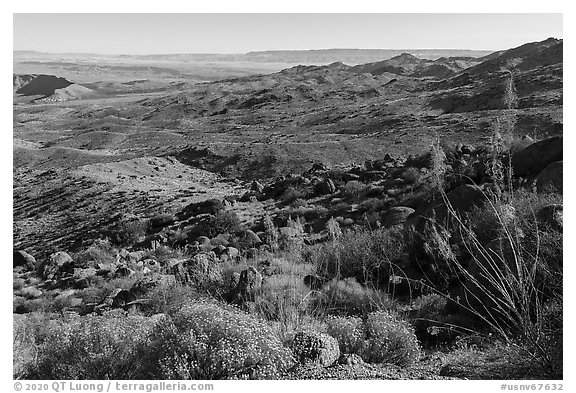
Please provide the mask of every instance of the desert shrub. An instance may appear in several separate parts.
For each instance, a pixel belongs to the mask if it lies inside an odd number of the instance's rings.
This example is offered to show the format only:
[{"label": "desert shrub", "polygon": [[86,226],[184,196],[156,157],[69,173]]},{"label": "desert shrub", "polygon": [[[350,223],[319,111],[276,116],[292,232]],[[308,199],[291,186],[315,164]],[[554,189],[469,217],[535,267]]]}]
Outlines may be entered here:
[{"label": "desert shrub", "polygon": [[138,370],[140,347],[150,332],[153,326],[150,319],[138,316],[126,316],[119,312],[111,312],[102,316],[90,315],[82,317],[75,315],[60,317],[32,316],[18,323],[15,333],[16,347],[19,351],[17,357],[25,357],[26,352],[20,351],[21,348],[34,348],[35,354],[33,359],[28,358],[25,364],[18,362],[20,375],[15,375],[16,378],[35,379],[138,379],[142,376]]},{"label": "desert shrub", "polygon": [[[460,232],[463,244],[470,256],[469,263],[466,267],[458,259],[453,266],[465,279],[463,296],[458,304],[487,325],[503,340],[508,343],[519,342],[521,347],[553,375],[558,365],[553,359],[562,329],[548,328],[550,315],[546,313],[546,304],[553,302],[562,305],[562,231],[539,222],[535,214],[539,205],[548,204],[550,196],[524,192],[507,191],[494,195],[485,208],[466,222],[453,210],[449,212],[456,221],[456,230]],[[497,237],[486,243],[493,236]]]},{"label": "desert shrub", "polygon": [[175,217],[172,215],[167,213],[164,213],[156,215],[149,219],[149,223],[150,227],[155,229],[164,227],[173,224],[175,221]]},{"label": "desert shrub", "polygon": [[318,307],[323,309],[330,314],[343,315],[364,315],[371,311],[394,308],[394,303],[386,293],[363,286],[357,282],[355,278],[350,277],[343,280],[334,279],[323,288],[322,296],[317,297]]},{"label": "desert shrub", "polygon": [[307,202],[306,200],[301,198],[298,198],[291,202],[291,207],[296,209],[301,208],[307,206]]},{"label": "desert shrub", "polygon": [[[376,281],[384,279],[401,267],[402,261],[407,252],[401,229],[394,228],[382,228],[372,231],[364,229],[346,232],[331,242],[318,246],[311,246],[304,254],[305,260],[318,266],[318,273],[331,278],[338,278],[355,277],[358,282]],[[399,271],[397,275],[402,275]]]},{"label": "desert shrub", "polygon": [[420,353],[420,348],[415,334],[410,324],[395,317],[390,313],[383,311],[380,311],[369,314],[365,323],[366,344],[363,350],[363,359],[368,362],[377,363],[390,363],[400,365],[404,365],[414,363],[419,359]]},{"label": "desert shrub", "polygon": [[432,346],[446,345],[456,340],[461,333],[469,333],[474,322],[462,315],[458,314],[448,314],[447,309],[448,300],[443,296],[437,293],[432,293],[418,297],[413,303],[412,308],[415,313],[415,317],[411,321],[414,327],[416,336],[421,344]]},{"label": "desert shrub", "polygon": [[331,210],[331,214],[335,215],[340,215],[345,213],[351,210],[351,205],[348,203],[344,202],[340,202],[333,206]]},{"label": "desert shrub", "polygon": [[123,220],[116,224],[109,234],[109,237],[112,243],[121,246],[127,247],[133,245],[145,237],[148,229],[148,221],[137,219],[129,219],[127,220]]},{"label": "desert shrub", "polygon": [[278,231],[271,218],[269,214],[265,214],[262,221],[264,226],[265,236],[265,242],[270,246],[272,250],[278,250],[278,238],[279,236]]},{"label": "desert shrub", "polygon": [[401,177],[405,182],[409,184],[413,184],[417,183],[420,179],[421,178],[421,174],[419,170],[417,168],[413,167],[408,167],[402,172]]},{"label": "desert shrub", "polygon": [[289,187],[283,192],[279,198],[284,204],[289,204],[293,203],[297,200],[299,199],[303,199],[306,195],[302,190],[291,187]]},{"label": "desert shrub", "polygon": [[327,329],[327,333],[338,341],[341,353],[346,354],[361,354],[365,345],[364,326],[362,319],[358,317],[344,317],[332,316],[326,319]]},{"label": "desert shrub", "polygon": [[174,315],[182,306],[184,304],[195,302],[202,298],[202,295],[193,287],[176,283],[172,283],[168,284],[163,282],[141,296],[148,301],[139,307],[139,311],[145,315],[151,315],[163,313],[169,315]]},{"label": "desert shrub", "polygon": [[280,228],[279,232],[278,243],[280,249],[294,253],[299,255],[304,243],[305,232],[303,219],[297,218],[293,220],[290,216],[287,221],[287,226],[284,228]]},{"label": "desert shrub", "polygon": [[312,220],[323,217],[328,213],[328,209],[322,206],[312,205],[307,204],[296,208],[295,208],[289,212],[292,216],[297,217],[303,217],[307,220]]},{"label": "desert shrub", "polygon": [[263,317],[267,320],[279,322],[278,328],[284,337],[290,330],[294,330],[305,318],[316,313],[311,306],[311,292],[309,288],[304,285],[302,277],[290,274],[275,274],[265,280],[255,300],[254,307],[254,311]]},{"label": "desert shrub", "polygon": [[108,240],[96,240],[92,245],[85,250],[82,251],[73,255],[72,256],[75,266],[80,267],[94,267],[98,264],[107,264],[115,262],[116,256],[116,249],[114,249]]},{"label": "desert shrub", "polygon": [[362,193],[366,191],[367,190],[367,186],[363,183],[359,181],[355,180],[351,180],[346,183],[343,188],[345,196],[352,199],[358,199]]},{"label": "desert shrub", "polygon": [[386,206],[386,202],[377,198],[370,198],[365,200],[360,203],[357,210],[362,213],[365,212],[377,212],[381,210]]},{"label": "desert shrub", "polygon": [[145,361],[158,365],[155,377],[162,379],[253,379],[274,378],[292,366],[293,360],[291,353],[275,335],[272,329],[263,322],[257,320],[248,314],[229,308],[225,308],[215,303],[204,301],[185,306],[173,317],[173,324],[166,324],[155,332],[151,345],[150,358]]},{"label": "desert shrub", "polygon": [[420,348],[412,327],[406,322],[385,311],[378,311],[369,314],[365,320],[355,317],[331,317],[326,320],[328,334],[337,339],[342,353],[352,353],[360,355],[364,361],[371,363],[387,363],[399,365],[407,365],[416,362],[420,355]]},{"label": "desert shrub", "polygon": [[212,216],[202,225],[199,231],[202,235],[209,237],[214,237],[219,234],[232,233],[238,232],[241,228],[240,227],[240,221],[236,213],[232,211],[220,211],[213,216]]}]

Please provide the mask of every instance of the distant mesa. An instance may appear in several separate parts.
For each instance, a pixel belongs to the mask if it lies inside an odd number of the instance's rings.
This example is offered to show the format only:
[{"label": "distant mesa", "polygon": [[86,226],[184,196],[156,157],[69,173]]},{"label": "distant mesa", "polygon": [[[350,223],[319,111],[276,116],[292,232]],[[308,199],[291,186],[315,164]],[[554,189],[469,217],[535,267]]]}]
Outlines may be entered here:
[{"label": "distant mesa", "polygon": [[52,75],[38,74],[40,75],[31,74],[26,75],[14,75],[13,80],[13,87],[16,94],[22,96],[41,96],[36,100],[49,101],[65,101],[73,99],[83,98],[94,94],[94,91],[86,87],[74,83],[66,79]]}]

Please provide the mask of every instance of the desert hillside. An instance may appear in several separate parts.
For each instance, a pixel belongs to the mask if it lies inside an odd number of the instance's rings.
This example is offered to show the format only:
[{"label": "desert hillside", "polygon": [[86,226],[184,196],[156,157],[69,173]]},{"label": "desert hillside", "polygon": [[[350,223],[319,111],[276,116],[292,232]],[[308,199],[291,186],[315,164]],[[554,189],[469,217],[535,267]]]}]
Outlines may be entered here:
[{"label": "desert hillside", "polygon": [[562,379],[563,186],[563,41],[552,38],[497,52],[458,50],[367,50],[265,51],[234,55],[159,55],[155,56],[53,55],[34,52],[16,52],[13,80],[13,262],[14,378],[36,379]]}]

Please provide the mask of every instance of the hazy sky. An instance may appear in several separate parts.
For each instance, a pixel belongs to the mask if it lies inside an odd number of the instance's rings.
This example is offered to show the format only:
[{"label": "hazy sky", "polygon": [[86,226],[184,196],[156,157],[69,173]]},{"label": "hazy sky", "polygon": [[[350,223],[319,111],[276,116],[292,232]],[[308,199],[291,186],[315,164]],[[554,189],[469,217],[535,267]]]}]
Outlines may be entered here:
[{"label": "hazy sky", "polygon": [[219,53],[242,53],[258,50],[289,49],[353,48],[388,48],[392,49],[447,48],[500,50],[551,37],[562,38],[562,14],[14,14],[14,50],[35,50],[49,52],[83,52],[109,54]]}]

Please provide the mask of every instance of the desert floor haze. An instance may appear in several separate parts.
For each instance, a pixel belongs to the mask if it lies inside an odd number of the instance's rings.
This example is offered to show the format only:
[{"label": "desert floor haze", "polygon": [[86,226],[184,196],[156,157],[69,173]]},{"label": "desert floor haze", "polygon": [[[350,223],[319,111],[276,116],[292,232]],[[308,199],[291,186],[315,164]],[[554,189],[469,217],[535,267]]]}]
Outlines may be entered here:
[{"label": "desert floor haze", "polygon": [[563,379],[563,40],[551,38],[496,52],[467,50],[353,50],[267,51],[225,55],[138,55],[54,54],[30,51],[14,51],[13,100],[13,362],[15,379]]}]

